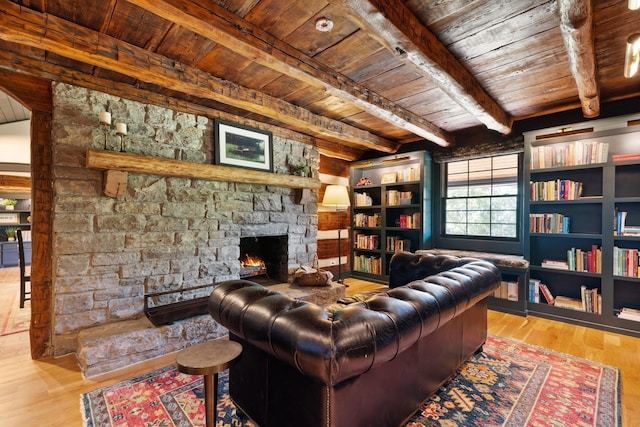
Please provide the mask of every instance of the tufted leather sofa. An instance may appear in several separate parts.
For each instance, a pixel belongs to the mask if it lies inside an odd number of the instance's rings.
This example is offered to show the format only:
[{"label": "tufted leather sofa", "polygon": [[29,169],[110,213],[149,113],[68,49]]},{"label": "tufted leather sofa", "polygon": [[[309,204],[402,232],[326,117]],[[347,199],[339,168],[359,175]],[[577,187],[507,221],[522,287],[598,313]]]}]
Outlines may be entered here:
[{"label": "tufted leather sofa", "polygon": [[390,289],[379,293],[349,297],[327,307],[295,300],[247,280],[234,280],[222,283],[210,295],[208,306],[211,316],[229,330],[229,336],[243,345],[242,358],[230,371],[230,393],[237,406],[261,426],[399,426],[433,393],[455,373],[461,364],[485,344],[487,324],[487,297],[500,283],[500,273],[494,265],[486,261],[442,255],[419,255],[399,252],[393,256],[390,265]]}]

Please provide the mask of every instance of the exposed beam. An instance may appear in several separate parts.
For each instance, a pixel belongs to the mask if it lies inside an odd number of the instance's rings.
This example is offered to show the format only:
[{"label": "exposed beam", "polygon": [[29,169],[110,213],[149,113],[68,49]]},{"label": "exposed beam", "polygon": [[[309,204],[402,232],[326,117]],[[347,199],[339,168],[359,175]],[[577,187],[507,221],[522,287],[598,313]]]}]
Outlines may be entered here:
[{"label": "exposed beam", "polygon": [[593,26],[593,16],[591,0],[558,0],[561,22],[560,27],[568,55],[571,71],[576,83],[584,117],[591,118],[599,116],[600,112],[600,105],[599,88],[596,78],[596,71],[595,48]]},{"label": "exposed beam", "polygon": [[134,4],[218,43],[245,57],[255,61],[267,67],[319,88],[354,105],[372,115],[442,146],[447,146],[454,142],[453,135],[429,122],[416,114],[371,91],[301,52],[214,3],[208,3],[206,7],[187,0],[127,0]]},{"label": "exposed beam", "polygon": [[[283,138],[295,139],[308,144],[317,146],[321,153],[330,157],[351,161],[360,159],[365,150],[360,149],[342,142],[332,142],[280,127],[266,125],[207,107],[134,87],[124,83],[120,83],[68,69],[19,53],[19,46],[15,45],[16,51],[0,50],[0,86],[2,85],[4,75],[11,75],[13,81],[27,78],[32,76],[88,88],[118,96],[125,96],[132,100],[168,107],[189,113],[201,115],[213,118],[217,117],[254,127],[266,129]],[[11,172],[30,172],[30,165],[21,165],[9,163],[0,163],[0,170]],[[39,89],[44,93],[52,91],[50,82]]]},{"label": "exposed beam", "polygon": [[402,0],[331,0],[339,5],[372,37],[407,63],[414,67],[417,72],[430,79],[456,102],[489,128],[504,134],[510,133],[512,128],[512,120],[471,74],[436,37],[413,14],[405,5]]},{"label": "exposed beam", "polygon": [[211,75],[194,67],[189,66],[70,22],[20,6],[7,0],[0,0],[0,39],[37,48],[44,49],[62,56],[123,74],[133,76],[142,81],[201,98],[212,99],[251,112],[270,117],[303,133],[316,135],[330,141],[352,144],[363,148],[392,153],[399,148],[398,144],[347,124],[314,114],[307,110],[255,90],[249,89]]},{"label": "exposed beam", "polygon": [[8,175],[0,175],[0,193],[10,193],[14,194],[23,193],[31,193],[31,178],[29,177]]}]

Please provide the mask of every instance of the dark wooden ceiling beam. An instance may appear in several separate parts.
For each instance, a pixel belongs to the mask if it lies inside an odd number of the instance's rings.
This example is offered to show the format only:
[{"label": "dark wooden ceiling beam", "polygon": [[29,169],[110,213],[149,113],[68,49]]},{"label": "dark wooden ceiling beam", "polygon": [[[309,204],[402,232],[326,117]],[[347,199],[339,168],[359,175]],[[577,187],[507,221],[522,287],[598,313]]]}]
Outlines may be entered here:
[{"label": "dark wooden ceiling beam", "polygon": [[422,117],[398,105],[317,61],[223,8],[213,3],[208,3],[206,7],[194,3],[188,0],[128,0],[129,2],[218,43],[249,59],[254,60],[264,66],[319,88],[353,105],[374,116],[442,146],[447,146],[454,142],[453,135],[436,126]]},{"label": "dark wooden ceiling beam", "polygon": [[55,17],[26,8],[6,0],[0,0],[0,39],[11,42],[47,50],[62,56],[126,75],[132,75],[142,81],[201,98],[212,99],[229,105],[272,118],[303,133],[316,135],[330,141],[353,144],[357,147],[391,153],[397,151],[399,144],[344,123],[314,114],[307,110],[257,91],[249,89],[216,77],[197,69],[97,32]]},{"label": "dark wooden ceiling beam", "polygon": [[593,29],[593,14],[591,0],[560,0],[558,3],[561,23],[560,27],[568,55],[571,71],[576,83],[584,117],[591,118],[599,116],[600,112],[600,105],[599,86],[597,82],[594,34]]},{"label": "dark wooden ceiling beam", "polygon": [[[8,81],[19,81],[26,80],[30,82],[30,88],[38,87],[40,92],[51,91],[51,80],[83,87],[111,94],[117,96],[123,96],[135,101],[171,108],[179,111],[206,116],[212,118],[218,117],[252,127],[268,129],[276,135],[286,139],[295,139],[310,145],[317,146],[320,152],[326,156],[349,161],[357,160],[362,157],[364,150],[342,143],[333,142],[284,128],[266,125],[259,123],[201,105],[175,98],[170,97],[131,86],[125,83],[119,83],[103,78],[86,74],[73,70],[69,70],[58,65],[45,62],[39,59],[22,54],[17,44],[15,50],[0,50],[0,87],[5,83],[5,87],[15,87]],[[0,170],[15,172],[30,172],[30,165],[21,165],[6,163],[0,163]],[[32,78],[48,79],[46,84],[40,84]]]},{"label": "dark wooden ceiling beam", "polygon": [[483,88],[471,74],[436,37],[412,13],[401,0],[333,0],[352,16],[359,26],[384,46],[413,67],[422,75],[430,79],[456,102],[490,129],[506,134],[511,132],[513,120]]}]

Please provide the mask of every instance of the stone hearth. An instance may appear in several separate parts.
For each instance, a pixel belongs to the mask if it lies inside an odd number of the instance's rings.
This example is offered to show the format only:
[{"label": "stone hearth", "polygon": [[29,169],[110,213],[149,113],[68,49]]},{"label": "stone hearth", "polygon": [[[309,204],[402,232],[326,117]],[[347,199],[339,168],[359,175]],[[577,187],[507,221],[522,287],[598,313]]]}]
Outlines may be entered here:
[{"label": "stone hearth", "polygon": [[[115,370],[156,357],[178,351],[190,345],[203,341],[221,338],[227,335],[228,331],[215,322],[208,314],[176,322],[170,325],[155,327],[146,317],[103,325],[82,330],[78,335],[76,355],[83,375],[88,378]],[[296,285],[284,284],[273,285],[268,288],[287,294],[293,298],[321,305],[330,304],[345,296],[345,286],[335,282],[329,287],[301,287]]]}]

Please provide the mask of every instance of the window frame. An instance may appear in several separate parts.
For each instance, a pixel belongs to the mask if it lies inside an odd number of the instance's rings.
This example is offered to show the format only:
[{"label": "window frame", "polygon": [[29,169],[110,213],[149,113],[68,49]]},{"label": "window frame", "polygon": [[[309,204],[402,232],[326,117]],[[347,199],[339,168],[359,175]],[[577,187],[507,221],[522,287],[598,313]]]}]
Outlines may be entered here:
[{"label": "window frame", "polygon": [[[434,212],[439,221],[434,221],[434,239],[435,247],[441,248],[514,254],[515,255],[523,255],[524,225],[523,217],[524,213],[524,186],[523,182],[524,176],[524,154],[521,150],[517,152],[498,152],[487,154],[481,156],[450,158],[437,163],[434,175],[434,186],[438,191],[434,198]],[[518,171],[517,182],[516,237],[502,237],[459,235],[446,235],[446,214],[447,164],[452,162],[507,155],[516,154]]]}]

